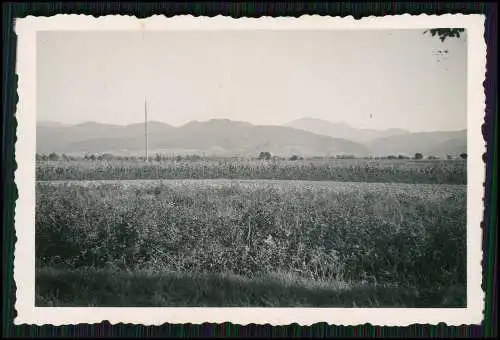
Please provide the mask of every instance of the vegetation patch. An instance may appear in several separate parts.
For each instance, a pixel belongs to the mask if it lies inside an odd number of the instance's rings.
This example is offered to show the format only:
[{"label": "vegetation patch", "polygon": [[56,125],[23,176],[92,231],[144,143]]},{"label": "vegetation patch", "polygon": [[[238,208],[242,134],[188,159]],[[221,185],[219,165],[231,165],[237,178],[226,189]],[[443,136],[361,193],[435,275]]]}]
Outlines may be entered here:
[{"label": "vegetation patch", "polygon": [[[301,286],[303,282],[316,282],[320,286],[333,281],[331,288],[339,292],[339,283],[347,283],[351,287],[404,287],[413,291],[410,300],[400,300],[403,305],[423,304],[427,306],[462,305],[465,300],[466,274],[466,185],[431,185],[330,182],[274,181],[188,180],[184,181],[78,182],[36,183],[36,265],[39,270],[48,270],[37,283],[41,301],[46,301],[59,285],[44,286],[44,282],[63,282],[71,277],[81,283],[80,270],[118,272],[118,278],[111,276],[104,281],[95,275],[95,284],[124,282],[119,273],[127,273],[129,282],[143,279],[146,271],[160,276],[174,273],[201,278],[231,275],[244,278],[245,282],[280,274],[294,279],[294,286]],[[51,270],[56,270],[58,281],[50,281]],[[137,291],[131,288],[128,292],[131,300]],[[340,300],[331,298],[332,308]],[[121,297],[126,291],[113,291]],[[124,300],[124,305],[134,301]]]}]

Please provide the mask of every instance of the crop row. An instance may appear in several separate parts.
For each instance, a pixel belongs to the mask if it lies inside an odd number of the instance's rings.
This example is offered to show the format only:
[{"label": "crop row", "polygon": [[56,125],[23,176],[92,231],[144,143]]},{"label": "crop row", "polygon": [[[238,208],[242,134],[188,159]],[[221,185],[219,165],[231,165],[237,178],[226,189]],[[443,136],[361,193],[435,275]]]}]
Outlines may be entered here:
[{"label": "crop row", "polygon": [[433,184],[467,184],[467,173],[466,162],[456,161],[445,161],[425,162],[396,160],[392,161],[341,160],[325,161],[254,161],[236,160],[165,162],[109,161],[82,161],[38,162],[36,168],[36,178],[41,181],[60,180],[120,180],[143,179],[267,179],[364,182],[428,183]]}]

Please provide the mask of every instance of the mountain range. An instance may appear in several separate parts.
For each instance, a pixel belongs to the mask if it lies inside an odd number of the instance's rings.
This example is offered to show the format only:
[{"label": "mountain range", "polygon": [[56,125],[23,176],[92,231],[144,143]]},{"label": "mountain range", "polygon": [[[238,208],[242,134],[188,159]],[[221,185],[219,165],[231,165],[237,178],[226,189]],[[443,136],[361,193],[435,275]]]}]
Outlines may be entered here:
[{"label": "mountain range", "polygon": [[[400,129],[375,130],[354,128],[344,123],[336,123],[310,118],[304,118],[281,125],[255,125],[245,122],[222,119],[213,119],[206,121],[192,121],[179,127],[175,127],[165,123],[153,121],[148,122],[148,146],[151,153],[158,152],[181,154],[185,153],[215,155],[255,155],[262,151],[268,151],[275,155],[326,156],[345,154],[360,156],[382,156],[402,154],[410,155],[419,152],[429,155],[443,156],[449,154],[457,155],[466,151],[466,130],[413,133]],[[92,122],[70,125],[47,121],[39,121],[37,125],[37,153],[53,152],[70,154],[99,153],[127,154],[142,153],[145,147],[145,128],[143,123],[124,125],[117,125]]]},{"label": "mountain range", "polygon": [[382,130],[368,129],[358,129],[350,126],[344,123],[335,123],[319,119],[309,118],[303,118],[284,124],[287,126],[315,133],[321,135],[333,136],[350,140],[365,145],[369,148],[372,155],[381,156],[396,155],[400,154],[407,155],[413,155],[418,152],[428,155],[445,156],[449,154],[456,155],[467,152],[467,134],[465,129],[454,131],[412,132],[406,130],[394,128]]},{"label": "mountain range", "polygon": [[335,123],[324,120],[312,118],[301,118],[285,124],[283,125],[295,128],[315,133],[320,135],[335,136],[339,138],[347,139],[359,143],[365,144],[380,138],[406,134],[410,132],[402,129],[389,129],[385,130],[365,129],[357,129],[345,123]]}]

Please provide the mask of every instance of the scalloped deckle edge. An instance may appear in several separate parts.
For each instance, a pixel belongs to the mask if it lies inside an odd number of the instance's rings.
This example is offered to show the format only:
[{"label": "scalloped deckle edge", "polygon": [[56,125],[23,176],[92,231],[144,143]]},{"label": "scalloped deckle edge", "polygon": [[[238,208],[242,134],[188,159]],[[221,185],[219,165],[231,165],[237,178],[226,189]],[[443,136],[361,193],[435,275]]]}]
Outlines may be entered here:
[{"label": "scalloped deckle edge", "polygon": [[[17,314],[14,324],[60,325],[108,321],[112,324],[122,323],[127,324],[158,325],[166,323],[215,323],[288,325],[294,323],[302,325],[310,325],[320,322],[339,325],[353,325],[368,324],[386,326],[405,326],[413,324],[435,324],[443,322],[449,325],[478,324],[483,320],[484,292],[481,288],[482,278],[482,231],[480,225],[483,218],[483,207],[485,167],[481,157],[486,150],[481,130],[485,114],[485,98],[483,84],[486,71],[486,45],[484,39],[484,15],[402,15],[378,17],[372,16],[360,19],[311,15],[292,17],[231,18],[219,15],[214,17],[196,17],[189,15],[170,17],[156,15],[142,20],[132,16],[108,16],[100,17],[62,14],[49,17],[28,17],[16,20],[15,30],[18,37],[17,59],[16,70],[19,81],[17,90],[19,98],[16,115],[18,122],[15,150],[18,167],[15,173],[15,181],[19,194],[15,209],[15,224],[17,241],[15,245],[14,276],[17,288],[15,307]],[[468,225],[467,238],[468,266],[467,308],[456,309],[360,308],[124,308],[59,308],[50,307],[40,308],[34,306],[35,296],[35,236],[35,185],[36,121],[36,32],[42,30],[66,31],[107,30],[229,30],[233,29],[244,30],[266,29],[283,30],[378,29],[426,29],[442,27],[462,27],[467,29],[468,45],[468,130],[467,134],[468,148]]]}]

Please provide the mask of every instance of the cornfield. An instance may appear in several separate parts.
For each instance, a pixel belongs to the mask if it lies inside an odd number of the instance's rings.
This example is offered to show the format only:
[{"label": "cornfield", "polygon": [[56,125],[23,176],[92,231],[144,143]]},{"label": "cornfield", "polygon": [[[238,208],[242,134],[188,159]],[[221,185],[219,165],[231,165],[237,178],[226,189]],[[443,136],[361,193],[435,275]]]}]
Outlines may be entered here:
[{"label": "cornfield", "polygon": [[300,160],[296,161],[278,160],[267,161],[236,159],[227,159],[213,160],[207,159],[194,161],[152,161],[147,163],[139,161],[107,160],[93,161],[87,160],[65,161],[38,161],[36,168],[36,178],[40,181],[67,180],[126,180],[149,179],[263,179],[362,182],[407,183],[426,184],[467,184],[467,178],[466,161],[427,161],[393,160],[378,161],[374,160]]}]

